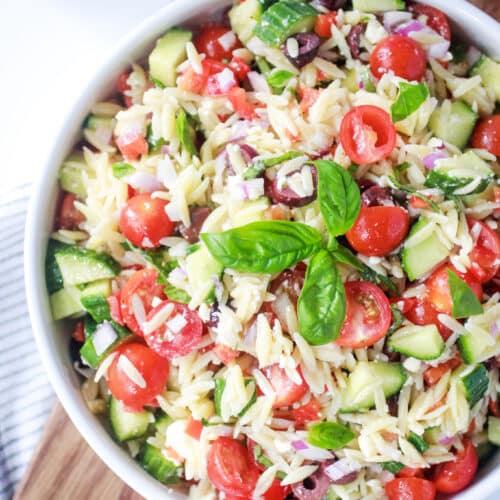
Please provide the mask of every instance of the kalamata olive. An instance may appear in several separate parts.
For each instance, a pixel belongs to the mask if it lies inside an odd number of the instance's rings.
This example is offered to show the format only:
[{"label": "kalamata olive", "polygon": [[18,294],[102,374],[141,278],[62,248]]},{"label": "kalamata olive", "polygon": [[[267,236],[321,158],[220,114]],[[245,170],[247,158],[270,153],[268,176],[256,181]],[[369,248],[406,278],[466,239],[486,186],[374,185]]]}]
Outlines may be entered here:
[{"label": "kalamata olive", "polygon": [[357,471],[353,471],[336,480],[331,480],[331,483],[337,485],[344,485],[352,482],[356,480],[358,473]]},{"label": "kalamata olive", "polygon": [[301,482],[292,485],[293,496],[299,500],[317,500],[321,499],[326,495],[331,482],[324,472],[320,470],[318,470],[310,476],[306,478]]},{"label": "kalamata olive", "polygon": [[219,320],[219,316],[220,310],[217,304],[218,303],[215,303],[211,305],[209,315],[209,319],[206,323],[206,325],[210,328],[215,328],[218,326]]},{"label": "kalamata olive", "polygon": [[343,7],[346,3],[346,0],[318,0],[318,4],[330,10],[336,10]]},{"label": "kalamata olive", "polygon": [[292,302],[296,305],[305,280],[306,266],[302,261],[296,265],[294,269],[288,269],[279,274],[270,284],[270,293],[277,295],[281,293],[286,293]]},{"label": "kalamata olive", "polygon": [[374,182],[368,179],[361,179],[357,181],[358,186],[361,192],[363,192],[372,187],[376,185]]},{"label": "kalamata olive", "polygon": [[[281,180],[276,176],[272,182],[268,183],[266,193],[271,199],[273,203],[282,203],[289,206],[298,207],[304,206],[310,203],[316,198],[317,192],[317,172],[315,168],[311,166],[308,167],[311,168],[314,189],[312,194],[308,196],[303,196],[297,193],[289,187],[286,184],[280,187]],[[287,177],[288,178],[300,171],[299,169],[288,174]]]},{"label": "kalamata olive", "polygon": [[399,395],[397,394],[392,396],[387,399],[387,403],[389,411],[389,414],[394,417],[397,417],[398,413],[398,403]]},{"label": "kalamata olive", "polygon": [[393,206],[394,202],[389,188],[377,186],[376,185],[369,188],[362,193],[361,198],[363,206],[367,207],[382,206]]},{"label": "kalamata olive", "polygon": [[361,50],[360,46],[361,38],[362,34],[364,33],[366,29],[367,23],[359,23],[351,28],[349,33],[346,38],[349,47],[352,55],[356,59],[360,59]]},{"label": "kalamata olive", "polygon": [[294,66],[300,68],[311,62],[316,56],[318,52],[320,44],[320,39],[315,33],[299,33],[290,37],[286,40],[282,50],[285,55]]},{"label": "kalamata olive", "polygon": [[211,211],[210,207],[192,207],[189,209],[190,215],[191,225],[188,227],[182,224],[179,225],[179,231],[183,238],[187,240],[190,244],[197,242],[199,238],[199,234],[202,226],[206,218],[207,218]]}]

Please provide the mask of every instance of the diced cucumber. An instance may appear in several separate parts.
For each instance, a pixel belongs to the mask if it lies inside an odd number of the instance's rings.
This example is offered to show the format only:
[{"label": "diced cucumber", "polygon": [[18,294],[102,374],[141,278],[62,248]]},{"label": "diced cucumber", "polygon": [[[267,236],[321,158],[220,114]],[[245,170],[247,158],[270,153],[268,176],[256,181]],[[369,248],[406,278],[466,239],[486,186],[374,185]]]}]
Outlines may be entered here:
[{"label": "diced cucumber", "polygon": [[345,72],[345,77],[342,81],[341,83],[342,87],[347,88],[348,92],[356,93],[359,89],[359,85],[357,72],[355,68],[351,68]]},{"label": "diced cucumber", "polygon": [[78,315],[84,311],[79,299],[79,291],[76,287],[68,286],[50,295],[50,303],[52,316],[54,320],[57,320]]},{"label": "diced cucumber", "polygon": [[473,111],[465,102],[459,100],[452,102],[448,113],[448,107],[443,105],[437,108],[432,114],[429,121],[429,128],[435,136],[462,149],[466,146],[473,131],[479,115]]},{"label": "diced cucumber", "polygon": [[116,122],[114,118],[110,117],[100,116],[94,114],[90,114],[86,119],[84,124],[84,128],[89,129],[93,131],[100,129],[106,128],[112,130],[113,130]]},{"label": "diced cucumber", "polygon": [[72,193],[83,198],[87,195],[86,183],[85,176],[89,178],[93,178],[94,174],[85,162],[83,154],[79,152],[77,153],[72,153],[63,163],[59,172],[59,179],[61,187],[65,191]]},{"label": "diced cucumber", "polygon": [[55,251],[55,259],[60,269],[63,279],[64,285],[76,285],[113,277],[117,275],[120,271],[120,265],[109,255],[105,253],[99,253],[95,251],[76,246],[72,246]]},{"label": "diced cucumber", "polygon": [[[411,282],[422,277],[450,255],[450,251],[441,241],[435,231],[432,231],[420,241],[409,246],[405,242],[402,253],[402,265]],[[418,233],[423,232],[427,233],[429,230],[428,225],[432,223],[422,215],[417,222],[411,229],[406,240],[407,241],[414,237],[419,238]]]},{"label": "diced cucumber", "polygon": [[500,418],[489,416],[488,419],[488,441],[500,447]]},{"label": "diced cucumber", "polygon": [[427,428],[424,433],[423,437],[424,437],[425,441],[431,444],[439,444],[439,439],[443,438],[442,437],[442,433],[440,427],[441,426],[432,426],[434,427]]},{"label": "diced cucumber", "polygon": [[[226,385],[226,380],[222,378],[215,378],[214,399],[215,412],[219,417],[222,414],[221,403],[222,396]],[[255,391],[253,392],[252,396],[245,407],[238,414],[233,416],[240,417],[244,415],[252,405],[256,402],[257,398],[257,388],[255,384],[255,380],[252,378],[245,378],[244,383],[247,387],[250,383],[254,383],[255,387]]]},{"label": "diced cucumber", "polygon": [[176,82],[176,67],[186,59],[186,43],[192,39],[192,32],[185,30],[176,28],[170,30],[157,40],[155,47],[149,56],[149,65],[151,78],[159,82],[166,87],[174,87]]},{"label": "diced cucumber", "polygon": [[388,345],[391,350],[410,356],[417,359],[426,360],[430,360],[438,358],[442,353],[445,347],[443,340],[436,326],[432,324],[428,325],[422,326],[411,325],[399,329],[389,338]]},{"label": "diced cucumber", "polygon": [[146,442],[144,442],[139,459],[142,466],[146,471],[156,479],[165,484],[174,484],[178,482],[180,469],[176,464],[166,458],[162,453],[160,449]]},{"label": "diced cucumber", "polygon": [[429,445],[425,440],[425,439],[414,432],[412,430],[407,437],[407,440],[421,453],[423,453],[429,449]]},{"label": "diced cucumber", "polygon": [[458,344],[461,356],[464,362],[470,364],[480,363],[490,358],[500,355],[500,337],[496,338],[492,335],[485,332],[484,335],[479,335],[477,331],[473,333],[468,333],[461,335],[458,340]]},{"label": "diced cucumber", "polygon": [[402,0],[353,0],[353,10],[357,10],[363,12],[377,12],[399,10],[405,10],[405,2]]},{"label": "diced cucumber", "polygon": [[86,310],[97,323],[100,323],[106,320],[110,320],[110,310],[107,298],[111,293],[111,285],[110,280],[98,280],[100,281],[93,282],[86,286],[81,292],[80,301],[85,310]]},{"label": "diced cucumber", "polygon": [[155,419],[154,426],[157,432],[163,434],[165,433],[168,426],[172,423],[173,419],[167,414],[161,410],[159,410],[159,412],[155,415]]},{"label": "diced cucumber", "polygon": [[228,13],[230,24],[232,29],[237,35],[241,42],[245,44],[252,36],[255,28],[262,14],[263,8],[261,3],[257,0],[245,0],[244,2],[234,5]]},{"label": "diced cucumber", "polygon": [[500,63],[493,60],[485,55],[482,55],[470,70],[471,76],[480,75],[484,86],[493,89],[495,97],[497,102],[500,102]]},{"label": "diced cucumber", "polygon": [[270,6],[262,15],[253,32],[263,41],[271,46],[278,47],[282,45],[288,37],[294,34],[305,31],[311,31],[314,25],[316,17],[318,13],[311,5],[300,0],[282,0]]},{"label": "diced cucumber", "polygon": [[387,398],[400,390],[407,378],[406,372],[400,363],[367,362],[363,361],[357,364],[354,370],[349,376],[346,389],[343,391],[342,398],[343,402],[340,412],[353,412],[373,407],[375,403],[373,391],[369,390],[369,386],[371,386],[375,380],[381,380],[384,394]]},{"label": "diced cucumber", "polygon": [[470,371],[470,367],[460,368],[454,372],[453,376],[458,376],[462,383],[465,391],[465,395],[471,409],[485,394],[489,384],[488,372],[483,364],[479,364]]},{"label": "diced cucumber", "polygon": [[217,261],[213,257],[204,245],[197,250],[186,257],[186,271],[190,285],[202,299],[211,302],[215,301],[214,292],[215,282],[220,276],[223,270],[223,266]]},{"label": "diced cucumber", "polygon": [[86,315],[83,320],[84,326],[84,333],[85,339],[87,339],[94,333],[97,328],[98,324],[97,323],[90,315]]},{"label": "diced cucumber", "polygon": [[51,294],[63,288],[64,284],[62,275],[58,265],[55,259],[55,253],[63,249],[70,247],[70,245],[60,242],[56,240],[50,239],[48,243],[45,261],[45,275],[47,290]]},{"label": "diced cucumber", "polygon": [[[376,91],[376,88],[372,81],[370,69],[366,67],[361,71],[361,75],[360,75],[364,90],[372,93]],[[359,82],[358,85],[359,87]]]},{"label": "diced cucumber", "polygon": [[109,421],[114,435],[119,442],[123,442],[132,439],[136,439],[145,435],[149,426],[154,420],[153,414],[149,411],[135,412],[130,412],[125,410],[122,402],[111,396],[109,403]]},{"label": "diced cucumber", "polygon": [[[489,183],[494,180],[494,173],[488,164],[472,151],[468,151],[467,153],[449,158],[444,158],[436,161],[436,166],[428,175],[424,186],[438,188],[447,194],[455,195],[480,193],[486,189]],[[474,181],[479,183],[467,192],[463,192],[460,190]]]}]

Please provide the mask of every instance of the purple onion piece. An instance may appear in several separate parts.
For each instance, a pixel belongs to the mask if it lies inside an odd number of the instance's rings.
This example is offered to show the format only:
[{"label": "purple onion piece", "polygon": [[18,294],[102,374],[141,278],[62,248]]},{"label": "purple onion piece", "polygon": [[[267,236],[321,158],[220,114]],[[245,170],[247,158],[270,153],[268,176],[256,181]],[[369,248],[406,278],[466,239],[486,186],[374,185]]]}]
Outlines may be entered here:
[{"label": "purple onion piece", "polygon": [[346,0],[318,0],[318,4],[330,10],[336,10],[343,7],[346,3]]},{"label": "purple onion piece", "polygon": [[240,147],[240,151],[247,165],[248,165],[255,156],[257,156],[257,151],[251,146],[247,144],[242,144],[238,147]]},{"label": "purple onion piece", "polygon": [[369,188],[362,193],[361,198],[363,206],[367,207],[382,206],[393,206],[394,202],[389,188],[377,186],[376,185]]},{"label": "purple onion piece", "polygon": [[358,471],[353,471],[338,479],[334,481],[331,481],[332,484],[339,485],[344,485],[352,482],[356,480],[358,475]]},{"label": "purple onion piece", "polygon": [[353,58],[360,60],[361,49],[360,47],[361,37],[364,33],[366,29],[367,23],[360,23],[352,27],[346,39],[351,52]]},{"label": "purple onion piece", "polygon": [[[310,166],[313,179],[314,189],[312,195],[308,196],[302,196],[297,193],[288,187],[279,187],[277,176],[271,183],[267,183],[266,195],[270,198],[272,202],[276,204],[281,203],[293,207],[301,207],[310,203],[316,199],[317,193],[317,172],[314,167]],[[301,170],[297,170],[290,173],[287,177],[292,175]]]},{"label": "purple onion piece", "polygon": [[[318,52],[320,44],[320,39],[315,33],[299,33],[290,37],[286,40],[282,50],[285,55],[288,59],[295,67],[300,68],[311,62],[316,56]],[[290,39],[295,39],[298,44],[298,55],[290,54],[288,47]]]},{"label": "purple onion piece", "polygon": [[448,157],[448,156],[445,152],[439,151],[437,152],[431,153],[423,157],[422,161],[423,161],[424,165],[427,169],[431,170],[435,168],[435,162],[440,159],[442,159]]},{"label": "purple onion piece", "polygon": [[210,308],[209,319],[206,323],[209,328],[213,328],[217,327],[219,322],[219,318],[218,313],[221,311],[216,303],[213,303]]},{"label": "purple onion piece", "polygon": [[181,223],[178,228],[181,235],[185,239],[192,244],[198,241],[201,228],[205,220],[211,212],[211,209],[208,207],[191,207],[190,210],[190,215],[191,225],[187,227]]},{"label": "purple onion piece", "polygon": [[326,475],[322,470],[317,470],[312,475],[300,482],[292,485],[293,496],[299,500],[315,500],[322,499],[327,493],[330,483],[330,481]]}]

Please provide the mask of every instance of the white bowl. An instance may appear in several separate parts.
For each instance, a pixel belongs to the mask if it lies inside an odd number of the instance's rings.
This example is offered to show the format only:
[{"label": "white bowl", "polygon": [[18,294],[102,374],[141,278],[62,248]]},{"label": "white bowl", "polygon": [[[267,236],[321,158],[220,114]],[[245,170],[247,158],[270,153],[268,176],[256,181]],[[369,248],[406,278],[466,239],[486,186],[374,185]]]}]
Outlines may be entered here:
[{"label": "white bowl", "polygon": [[[115,473],[137,492],[148,499],[185,499],[183,494],[171,491],[150,476],[123,450],[114,442],[99,420],[88,411],[80,394],[80,383],[73,369],[68,350],[68,333],[62,322],[54,322],[51,317],[44,275],[44,258],[47,241],[52,226],[58,189],[57,180],[57,171],[64,158],[69,154],[78,136],[81,125],[92,104],[107,96],[118,74],[134,61],[139,59],[153,47],[155,40],[169,28],[187,21],[204,21],[220,8],[230,4],[231,0],[177,0],[159,11],[139,25],[135,30],[118,44],[110,56],[89,81],[87,88],[69,111],[63,127],[54,140],[54,145],[40,172],[40,176],[33,191],[26,225],[25,244],[25,281],[29,310],[36,341],[44,364],[57,395],[74,424],[91,447]],[[500,30],[497,22],[463,0],[427,0],[428,3],[442,9],[453,21],[453,27],[467,39],[494,57],[500,57]],[[472,487],[455,498],[485,499],[496,490],[499,496],[500,469],[495,471],[496,466],[500,463],[500,454],[496,453],[495,457],[481,470]]]}]

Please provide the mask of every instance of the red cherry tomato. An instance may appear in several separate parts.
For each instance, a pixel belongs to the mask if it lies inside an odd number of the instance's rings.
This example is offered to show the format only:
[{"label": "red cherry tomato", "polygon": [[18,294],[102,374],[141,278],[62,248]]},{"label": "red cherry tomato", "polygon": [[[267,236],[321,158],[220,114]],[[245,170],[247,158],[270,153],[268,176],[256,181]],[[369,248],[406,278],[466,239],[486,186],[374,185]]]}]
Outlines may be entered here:
[{"label": "red cherry tomato", "polygon": [[315,398],[311,397],[309,402],[292,410],[295,423],[295,427],[299,428],[303,427],[307,423],[319,420],[322,418],[321,413],[321,407],[319,403]]},{"label": "red cherry tomato", "polygon": [[83,321],[79,321],[76,325],[72,334],[72,338],[76,341],[80,343],[84,343],[85,342],[85,338],[84,325]]},{"label": "red cherry tomato", "polygon": [[195,440],[199,440],[203,429],[203,425],[200,421],[195,419],[191,416],[190,416],[187,423],[185,430],[185,433],[190,436]]},{"label": "red cherry tomato", "polygon": [[161,239],[171,235],[174,229],[174,225],[164,210],[168,202],[159,198],[153,198],[148,194],[141,194],[129,199],[121,212],[119,224],[120,230],[131,243],[141,248],[155,248],[159,246]]},{"label": "red cherry tomato", "polygon": [[116,84],[117,91],[122,94],[123,100],[127,108],[131,107],[133,103],[131,97],[124,93],[132,89],[128,83],[128,79],[131,73],[130,71],[126,71],[121,73],[118,78]]},{"label": "red cherry tomato", "polygon": [[[206,58],[202,62],[202,73],[200,74],[195,71],[191,66],[183,72],[178,81],[178,86],[182,89],[196,94],[211,95],[220,94],[220,87],[217,86],[217,79],[210,80],[214,75],[218,75],[228,68],[227,65],[215,59]],[[234,85],[236,85],[236,80],[234,80]],[[209,85],[209,79],[210,81],[210,88]]]},{"label": "red cherry tomato", "polygon": [[110,309],[110,315],[113,320],[117,323],[123,326],[124,325],[121,308],[121,292],[117,290],[117,292],[107,297],[107,301]]},{"label": "red cherry tomato", "polygon": [[477,281],[469,274],[465,275],[457,270],[450,264],[444,264],[432,273],[425,283],[426,289],[426,298],[438,312],[451,315],[453,307],[448,279],[448,270],[450,270],[469,285],[481,302],[483,293],[481,284]]},{"label": "red cherry tomato", "polygon": [[229,90],[227,95],[233,107],[235,113],[239,114],[241,118],[249,120],[256,118],[256,113],[257,105],[250,103],[247,98],[245,90],[239,87],[234,87]]},{"label": "red cherry tomato", "polygon": [[500,156],[500,114],[497,114],[480,120],[477,124],[471,139],[471,146],[474,148],[485,149],[496,156]]},{"label": "red cherry tomato", "polygon": [[227,437],[219,437],[210,446],[207,456],[207,470],[208,476],[214,486],[219,490],[228,495],[240,496],[246,498],[251,498],[260,473],[256,466],[253,464],[248,455],[248,450],[237,440]]},{"label": "red cherry tomato", "polygon": [[197,312],[192,310],[185,304],[169,300],[165,300],[149,312],[145,321],[151,321],[159,314],[161,315],[165,310],[171,311],[159,327],[152,331],[144,330],[144,337],[149,347],[158,354],[163,357],[169,359],[173,359],[177,357],[186,355],[194,349],[198,345],[203,333],[203,324]]},{"label": "red cherry tomato", "polygon": [[493,279],[497,274],[500,267],[499,261],[500,259],[500,237],[496,232],[483,222],[472,219],[468,219],[468,224],[470,229],[473,234],[480,228],[475,246],[469,255],[471,262],[471,266],[470,271],[477,280],[483,283]]},{"label": "red cherry tomato", "polygon": [[305,113],[313,106],[321,94],[322,90],[320,89],[309,88],[299,87],[298,91],[300,98],[300,110]]},{"label": "red cherry tomato", "polygon": [[58,219],[58,227],[62,229],[73,230],[78,229],[79,224],[85,221],[85,216],[75,207],[74,203],[77,199],[76,195],[71,193],[67,193],[63,198],[59,212]]},{"label": "red cherry tomato", "polygon": [[437,465],[434,471],[433,478],[434,483],[438,492],[450,494],[456,493],[467,487],[473,479],[476,473],[478,466],[478,457],[475,448],[470,440],[464,438],[463,443],[464,449],[456,454],[455,460]]},{"label": "red cherry tomato", "polygon": [[452,331],[443,325],[438,318],[439,313],[428,300],[416,299],[402,299],[405,300],[412,300],[413,303],[412,307],[408,308],[407,312],[403,312],[407,319],[413,323],[422,326],[430,324],[434,324],[438,329],[443,339],[446,340],[451,335]]},{"label": "red cherry tomato", "polygon": [[301,383],[297,384],[288,377],[284,369],[276,364],[263,369],[264,374],[269,381],[276,394],[276,399],[272,408],[277,408],[291,405],[301,399],[307,392],[309,388],[301,374]]},{"label": "red cherry tomato", "polygon": [[447,40],[451,40],[451,31],[446,15],[440,10],[432,6],[418,3],[415,3],[410,6],[410,10],[418,14],[427,16],[427,25],[432,29],[438,33]]},{"label": "red cherry tomato", "polygon": [[243,81],[251,70],[250,66],[241,58],[237,57],[233,57],[229,63],[229,67],[233,72],[239,81]]},{"label": "red cherry tomato", "polygon": [[224,344],[214,344],[213,350],[216,355],[222,362],[226,366],[230,364],[239,354],[239,352]]},{"label": "red cherry tomato", "polygon": [[372,345],[382,338],[387,332],[391,323],[392,315],[389,301],[382,290],[377,286],[371,283],[362,281],[355,282],[345,282],[345,286],[347,305],[346,317],[339,337],[335,342],[336,344],[347,347],[356,348],[366,347]]},{"label": "red cherry tomato", "polygon": [[436,488],[432,482],[427,480],[415,477],[410,477],[406,478],[396,478],[386,483],[384,487],[387,496],[389,500],[434,500],[436,495]]},{"label": "red cherry tomato", "polygon": [[135,334],[143,336],[142,328],[139,324],[134,311],[134,296],[136,296],[141,300],[146,315],[153,309],[152,302],[155,297],[162,299],[164,298],[163,287],[157,282],[158,274],[156,270],[152,269],[144,269],[134,273],[128,280],[123,287],[121,291],[121,308],[123,321]]},{"label": "red cherry tomato", "polygon": [[238,39],[234,32],[227,28],[222,26],[210,26],[202,29],[200,33],[194,38],[193,42],[198,52],[203,53],[209,58],[216,59],[220,61],[224,59],[231,59],[233,50],[242,47],[241,43]]},{"label": "red cherry tomato", "polygon": [[396,477],[402,478],[415,477],[423,477],[423,469],[417,468],[404,467],[403,469],[396,474]]},{"label": "red cherry tomato", "polygon": [[331,38],[331,26],[336,24],[336,12],[330,12],[326,14],[321,14],[317,16],[314,28],[315,33],[319,36],[325,38]]},{"label": "red cherry tomato", "polygon": [[132,161],[137,159],[148,152],[148,145],[146,140],[143,135],[138,132],[131,132],[118,136],[115,141],[118,148],[126,160]]},{"label": "red cherry tomato", "polygon": [[346,237],[352,247],[357,251],[365,255],[372,256],[384,256],[388,254],[399,246],[407,235],[409,228],[410,219],[407,211],[400,207],[392,206],[376,206],[374,207],[362,208],[358,217],[352,228],[346,233]]},{"label": "red cherry tomato", "polygon": [[343,149],[352,161],[360,165],[365,165],[376,162],[386,158],[390,155],[394,148],[396,140],[396,131],[388,113],[379,107],[370,105],[363,105],[352,108],[344,117],[341,124],[340,133],[340,139]]},{"label": "red cherry tomato", "polygon": [[268,490],[264,494],[264,500],[284,500],[291,491],[291,487],[289,485],[285,486],[281,486],[281,480],[275,479]]},{"label": "red cherry tomato", "polygon": [[410,81],[420,81],[424,76],[426,69],[426,55],[420,44],[410,38],[400,35],[391,35],[378,43],[370,56],[370,66],[372,74],[379,79],[386,73],[392,70],[395,75]]},{"label": "red cherry tomato", "polygon": [[454,357],[434,367],[430,366],[430,367],[426,369],[423,375],[425,383],[430,387],[438,383],[439,381],[446,372],[454,369],[461,365],[462,361],[460,355],[457,353]]},{"label": "red cherry tomato", "polygon": [[[154,398],[161,393],[167,382],[169,371],[169,363],[146,346],[138,343],[129,343],[118,347],[115,351],[116,355],[107,371],[106,378],[108,386],[114,397],[122,402],[126,407],[136,411],[141,411],[144,405],[148,405],[152,403]],[[143,379],[143,384],[139,384],[130,378],[126,368],[124,370],[125,363],[119,359],[123,356],[126,357]]]}]

